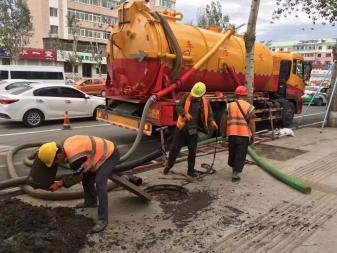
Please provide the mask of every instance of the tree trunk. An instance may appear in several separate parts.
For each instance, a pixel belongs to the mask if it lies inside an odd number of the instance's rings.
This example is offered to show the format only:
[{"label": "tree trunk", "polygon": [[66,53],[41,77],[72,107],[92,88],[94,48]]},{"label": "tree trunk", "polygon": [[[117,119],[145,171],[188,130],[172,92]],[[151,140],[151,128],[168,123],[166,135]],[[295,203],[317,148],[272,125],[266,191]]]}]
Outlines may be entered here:
[{"label": "tree trunk", "polygon": [[250,14],[247,27],[247,30],[244,36],[246,51],[246,57],[245,78],[245,86],[247,87],[251,104],[253,101],[253,96],[254,88],[253,90],[254,78],[254,53],[255,45],[254,47],[256,36],[256,26],[259,8],[260,4],[260,0],[252,0]]}]

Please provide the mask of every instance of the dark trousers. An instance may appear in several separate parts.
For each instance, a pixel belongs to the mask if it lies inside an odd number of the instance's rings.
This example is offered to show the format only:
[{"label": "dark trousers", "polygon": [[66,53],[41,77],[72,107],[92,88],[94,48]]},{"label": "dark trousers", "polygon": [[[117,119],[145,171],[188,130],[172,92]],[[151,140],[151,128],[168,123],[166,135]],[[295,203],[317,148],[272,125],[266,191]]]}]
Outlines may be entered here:
[{"label": "dark trousers", "polygon": [[249,137],[235,136],[229,136],[228,141],[229,139],[229,150],[228,165],[233,168],[233,171],[241,173],[243,169],[245,162],[249,144]]},{"label": "dark trousers", "polygon": [[189,135],[187,130],[179,130],[177,127],[174,136],[172,145],[169,154],[167,167],[172,168],[175,162],[177,157],[179,154],[182,147],[186,145],[187,146],[189,151],[188,160],[188,171],[191,172],[194,170],[197,147],[198,134],[197,133],[195,134]]},{"label": "dark trousers", "polygon": [[83,176],[82,183],[84,191],[84,199],[86,204],[91,205],[97,204],[97,197],[98,199],[98,219],[108,221],[108,189],[107,185],[109,177],[116,165],[118,164],[120,157],[118,150],[116,149],[112,155],[103,163],[95,173],[84,173]]}]

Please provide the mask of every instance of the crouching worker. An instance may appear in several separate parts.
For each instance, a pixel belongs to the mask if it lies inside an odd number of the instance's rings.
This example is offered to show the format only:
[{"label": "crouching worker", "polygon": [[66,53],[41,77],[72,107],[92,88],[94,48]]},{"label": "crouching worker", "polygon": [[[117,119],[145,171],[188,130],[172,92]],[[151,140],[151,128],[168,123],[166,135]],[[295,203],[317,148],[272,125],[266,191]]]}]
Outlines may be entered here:
[{"label": "crouching worker", "polygon": [[208,128],[219,129],[213,117],[212,109],[207,99],[203,97],[206,92],[206,87],[204,83],[198,82],[193,87],[190,93],[185,95],[176,106],[176,111],[179,116],[177,122],[176,128],[171,149],[169,153],[168,162],[163,172],[166,176],[173,166],[180,151],[183,146],[187,145],[189,151],[188,160],[188,168],[187,175],[194,177],[198,177],[201,172],[194,169],[197,148],[198,130],[205,132],[208,132]]},{"label": "crouching worker", "polygon": [[255,115],[254,106],[248,102],[248,89],[244,86],[238,86],[235,91],[235,95],[237,96],[237,100],[228,104],[227,107],[227,114],[226,131],[228,138],[229,152],[228,161],[228,165],[233,169],[232,181],[239,181],[246,159],[249,144],[254,142],[255,138]]},{"label": "crouching worker", "polygon": [[108,223],[108,186],[107,188],[108,179],[113,170],[118,163],[120,158],[118,149],[112,142],[101,138],[89,136],[78,135],[67,138],[62,146],[58,145],[54,142],[43,144],[38,151],[38,157],[47,167],[51,167],[54,163],[58,164],[68,162],[71,168],[75,173],[65,177],[60,181],[56,181],[51,185],[50,190],[55,191],[63,187],[70,187],[82,181],[84,192],[84,202],[76,206],[76,208],[93,208],[97,207],[97,197],[98,199],[98,221],[91,232],[99,232],[104,230]]}]

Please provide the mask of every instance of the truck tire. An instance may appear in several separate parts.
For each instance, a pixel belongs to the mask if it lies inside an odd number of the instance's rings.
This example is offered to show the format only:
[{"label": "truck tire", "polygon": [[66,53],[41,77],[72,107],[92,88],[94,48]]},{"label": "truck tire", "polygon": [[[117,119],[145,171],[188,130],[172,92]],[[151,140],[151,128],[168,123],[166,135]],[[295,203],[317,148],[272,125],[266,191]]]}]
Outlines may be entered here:
[{"label": "truck tire", "polygon": [[286,100],[281,100],[280,103],[283,109],[282,111],[281,118],[281,126],[284,127],[289,127],[292,123],[294,117],[295,111],[295,106],[293,102]]}]

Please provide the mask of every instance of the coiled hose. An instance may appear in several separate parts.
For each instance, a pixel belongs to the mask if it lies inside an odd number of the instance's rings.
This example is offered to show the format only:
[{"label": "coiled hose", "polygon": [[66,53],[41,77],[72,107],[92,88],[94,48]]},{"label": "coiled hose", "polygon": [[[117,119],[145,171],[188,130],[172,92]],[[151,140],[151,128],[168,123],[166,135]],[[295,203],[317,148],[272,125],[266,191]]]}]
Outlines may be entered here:
[{"label": "coiled hose", "polygon": [[[22,186],[23,191],[27,194],[33,197],[41,199],[50,200],[71,200],[76,199],[83,198],[83,190],[72,191],[62,192],[46,192],[48,191],[34,189],[30,186],[26,185],[27,181],[27,177],[25,176],[19,177],[16,171],[13,160],[14,157],[17,152],[24,149],[41,146],[44,143],[33,143],[19,146],[15,148],[7,154],[6,159],[7,167],[9,175],[11,179],[0,182],[0,190],[6,189],[8,188]],[[155,151],[139,159],[125,163],[120,164],[116,166],[113,172],[116,173],[120,173],[154,160],[162,155],[162,151],[156,149]],[[34,157],[34,155],[29,155],[31,156],[25,157],[24,164],[28,166],[32,166]],[[108,186],[108,190],[111,191],[119,186],[109,181]],[[57,176],[57,179],[60,179],[60,176]]]}]

